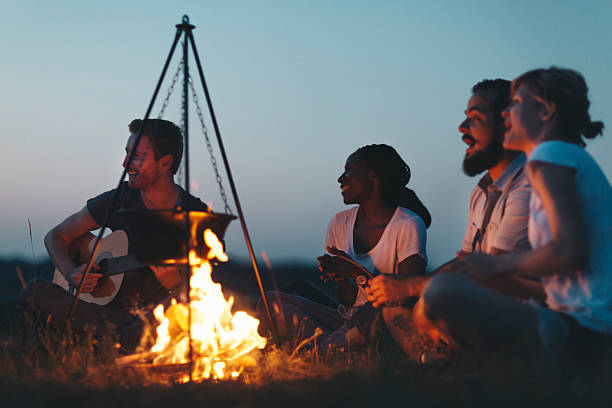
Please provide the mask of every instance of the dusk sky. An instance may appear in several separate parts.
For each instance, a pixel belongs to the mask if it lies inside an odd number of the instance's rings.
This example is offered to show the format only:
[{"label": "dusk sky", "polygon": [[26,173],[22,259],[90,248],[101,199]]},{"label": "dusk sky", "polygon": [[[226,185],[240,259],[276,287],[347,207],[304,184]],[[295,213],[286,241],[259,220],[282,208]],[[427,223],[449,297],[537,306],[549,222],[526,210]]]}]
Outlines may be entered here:
[{"label": "dusk sky", "polygon": [[[592,118],[608,125],[603,137],[590,141],[588,148],[609,178],[612,174],[612,1],[204,1],[1,1],[0,34],[2,41],[1,110],[2,159],[0,163],[1,210],[0,215],[0,257],[18,256],[32,258],[27,219],[31,218],[34,250],[39,258],[46,254],[42,239],[47,230],[84,205],[86,200],[117,185],[130,121],[143,116],[182,15],[189,14],[222,134],[256,252],[265,251],[273,264],[291,260],[311,262],[322,253],[326,227],[333,214],[344,209],[337,180],[348,155],[365,144],[386,143],[396,148],[412,169],[411,186],[433,214],[433,222],[428,231],[428,254],[432,268],[453,257],[464,235],[469,194],[478,179],[464,176],[460,167],[465,149],[457,129],[473,84],[485,78],[513,78],[530,69],[555,65],[576,69],[585,76],[590,92]],[[221,212],[223,208],[194,109],[190,114],[192,192]],[[246,260],[246,247],[237,221],[231,225],[226,236],[229,256]],[[180,90],[178,86],[164,118],[179,123]],[[179,60],[177,52],[160,95],[164,96]],[[221,175],[230,194],[225,170]],[[161,99],[153,110],[156,117],[161,105]],[[208,114],[204,119],[213,133]]]}]

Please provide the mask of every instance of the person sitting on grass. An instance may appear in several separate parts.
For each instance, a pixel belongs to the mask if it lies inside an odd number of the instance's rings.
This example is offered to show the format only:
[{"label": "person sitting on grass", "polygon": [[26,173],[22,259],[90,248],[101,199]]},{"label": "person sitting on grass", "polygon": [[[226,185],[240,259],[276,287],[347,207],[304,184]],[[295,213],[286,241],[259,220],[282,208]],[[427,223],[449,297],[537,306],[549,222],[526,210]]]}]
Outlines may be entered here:
[{"label": "person sitting on grass", "polygon": [[[484,173],[471,193],[469,204],[468,221],[461,249],[462,254],[481,252],[493,255],[530,250],[527,234],[530,188],[524,169],[526,159],[522,152],[505,149],[503,143],[505,128],[501,112],[509,103],[511,82],[503,79],[485,79],[474,85],[465,110],[465,118],[458,126],[462,141],[467,145],[462,167],[465,174],[471,177]],[[447,347],[434,347],[419,351],[415,344],[415,329],[412,308],[384,307],[383,314],[388,327],[394,339],[410,357],[418,359],[418,363],[442,362],[448,355]],[[367,290],[370,300],[376,308],[391,302],[402,302],[411,297],[418,297],[431,275],[405,278],[389,275],[380,275],[371,281]],[[487,282],[489,288],[517,297],[543,299],[541,287],[537,282],[514,275]],[[431,273],[442,273],[456,262],[456,257]]]},{"label": "person sitting on grass", "polygon": [[[140,222],[118,212],[119,209],[156,210],[168,210],[187,207],[192,211],[206,211],[207,207],[200,199],[189,194],[174,182],[174,176],[178,170],[182,155],[183,145],[181,130],[174,123],[159,119],[150,119],[146,121],[135,119],[129,125],[130,135],[125,149],[126,153],[123,166],[128,166],[128,157],[135,148],[134,157],[127,169],[129,180],[121,183],[117,208],[110,218],[108,226],[113,231],[124,230],[129,240],[128,254],[132,253],[136,229],[146,227]],[[143,328],[143,321],[132,311],[136,308],[152,317],[152,308],[159,303],[168,302],[186,289],[187,272],[182,268],[173,266],[151,266],[142,267],[126,273],[114,298],[104,306],[79,300],[71,321],[71,329],[78,332],[88,327],[98,336],[103,336],[110,330],[118,340],[129,344],[127,348],[138,342]],[[65,280],[76,288],[82,282],[86,264],[77,264],[71,255],[70,246],[103,224],[115,190],[110,190],[90,199],[82,209],[71,215],[48,232],[45,237],[45,244],[50,257]],[[21,296],[21,302],[24,309],[45,321],[61,326],[65,325],[74,296],[55,283],[40,279],[29,281]],[[82,293],[91,294],[103,280],[97,264],[93,263],[91,269],[82,285]],[[135,146],[137,133],[142,126],[142,136],[137,147]]]},{"label": "person sitting on grass", "polygon": [[386,274],[402,276],[424,276],[427,259],[426,254],[426,229],[431,221],[431,216],[412,190],[405,187],[410,178],[410,168],[393,148],[386,144],[363,146],[347,158],[344,171],[338,179],[344,203],[357,205],[335,215],[330,222],[325,241],[325,247],[332,255],[326,254],[317,259],[325,281],[334,281],[337,286],[336,294],[341,305],[338,310],[316,303],[304,298],[280,292],[268,292],[267,297],[271,303],[277,330],[280,335],[298,341],[314,335],[318,327],[324,333],[315,340],[322,347],[340,347],[350,344],[362,345],[375,320],[364,289],[354,281],[357,274],[361,274],[360,269],[344,258],[349,258],[360,265],[373,275]]},{"label": "person sitting on grass", "polygon": [[[608,180],[596,162],[584,149],[585,141],[602,133],[603,123],[591,121],[585,79],[574,70],[552,67],[528,71],[513,81],[511,103],[503,113],[507,129],[504,138],[504,147],[523,151],[528,157],[526,169],[533,189],[530,203],[529,224],[529,240],[533,249],[527,252],[494,256],[480,253],[464,256],[449,269],[449,273],[433,277],[424,290],[416,308],[416,323],[423,332],[440,335],[442,339],[475,354],[485,360],[504,356],[512,361],[518,357],[531,366],[557,360],[563,356],[598,357],[612,332],[612,189]],[[539,279],[546,293],[546,306],[518,300],[486,288],[487,281],[517,273]]]}]

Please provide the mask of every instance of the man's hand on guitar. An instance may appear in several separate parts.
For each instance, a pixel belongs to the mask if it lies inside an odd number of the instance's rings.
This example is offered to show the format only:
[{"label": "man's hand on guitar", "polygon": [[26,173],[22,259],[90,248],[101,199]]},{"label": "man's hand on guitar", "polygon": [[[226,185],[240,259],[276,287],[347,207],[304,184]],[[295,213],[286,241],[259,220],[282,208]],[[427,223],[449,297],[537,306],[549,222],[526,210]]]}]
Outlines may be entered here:
[{"label": "man's hand on guitar", "polygon": [[[91,293],[95,288],[100,278],[103,277],[103,274],[94,272],[100,268],[97,264],[93,263],[91,268],[88,274],[81,290],[81,293]],[[75,288],[78,288],[80,284],[84,274],[87,264],[82,264],[74,269],[70,276],[72,282]]]}]

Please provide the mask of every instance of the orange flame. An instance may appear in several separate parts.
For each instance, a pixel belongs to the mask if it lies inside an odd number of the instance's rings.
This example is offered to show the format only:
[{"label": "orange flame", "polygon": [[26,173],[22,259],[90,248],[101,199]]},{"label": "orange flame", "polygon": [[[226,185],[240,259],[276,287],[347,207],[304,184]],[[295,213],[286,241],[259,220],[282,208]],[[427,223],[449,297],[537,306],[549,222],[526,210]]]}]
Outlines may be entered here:
[{"label": "orange flame", "polygon": [[[242,370],[243,358],[255,348],[263,349],[266,345],[266,339],[260,336],[257,331],[259,321],[245,312],[239,311],[232,315],[233,298],[225,299],[220,284],[214,282],[211,277],[212,268],[208,260],[216,259],[223,262],[228,260],[221,243],[211,229],[204,231],[204,238],[209,250],[205,260],[200,258],[192,250],[189,255],[189,261],[192,271],[190,282],[191,331],[193,355],[193,367],[192,378],[196,380],[211,379],[237,378]],[[174,299],[166,311],[161,303],[154,309],[154,316],[159,323],[156,329],[157,337],[151,351],[156,354],[153,364],[168,364],[185,363],[189,361],[189,310],[187,305],[177,303]]]}]

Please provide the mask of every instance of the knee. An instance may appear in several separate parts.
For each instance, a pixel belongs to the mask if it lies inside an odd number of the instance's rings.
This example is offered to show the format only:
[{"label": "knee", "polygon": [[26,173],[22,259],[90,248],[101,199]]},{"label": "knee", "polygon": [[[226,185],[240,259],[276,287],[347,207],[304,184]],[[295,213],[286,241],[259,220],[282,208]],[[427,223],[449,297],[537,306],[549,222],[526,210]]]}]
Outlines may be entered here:
[{"label": "knee", "polygon": [[283,309],[283,300],[287,295],[279,291],[265,291],[264,295],[270,311],[270,315],[269,317],[265,307],[264,298],[260,297],[256,305],[256,318],[260,321],[259,332],[262,336],[270,337],[272,328],[275,327],[278,334],[285,334],[286,330],[284,330]]},{"label": "knee", "polygon": [[456,294],[458,281],[462,279],[458,277],[450,275],[439,275],[431,279],[421,295],[413,310],[413,319],[415,326],[419,332],[432,340],[436,344],[445,343],[450,345],[450,339],[447,333],[447,318],[449,317],[450,311],[454,306],[454,299]]},{"label": "knee", "polygon": [[64,294],[68,294],[61,287],[49,281],[42,279],[32,279],[21,292],[19,299],[19,303],[24,310],[31,311],[35,311],[39,309],[44,308],[49,305],[49,303],[57,298],[59,293]]},{"label": "knee", "polygon": [[36,299],[40,291],[41,286],[44,286],[44,281],[40,279],[33,279],[27,283],[26,287],[21,291],[19,298],[19,302],[22,308],[27,311],[32,311],[36,303]]},{"label": "knee", "polygon": [[277,291],[265,291],[265,298],[269,308],[270,314],[269,317],[265,307],[264,298],[259,298],[259,299],[256,305],[256,316],[260,322],[262,328],[267,328],[273,323],[268,321],[271,317],[274,321],[278,322],[282,314],[283,307],[282,300],[285,294],[281,292]]},{"label": "knee", "polygon": [[[277,291],[265,291],[264,294],[269,307],[272,314],[280,313],[280,309],[282,300],[284,293]],[[256,309],[258,313],[266,313],[265,309],[264,298],[260,297],[256,305]]]},{"label": "knee", "polygon": [[457,293],[458,287],[463,278],[452,275],[439,275],[432,278],[424,289],[420,300],[415,308],[424,317],[431,321],[439,320],[443,317],[448,309],[453,307],[453,300]]}]

